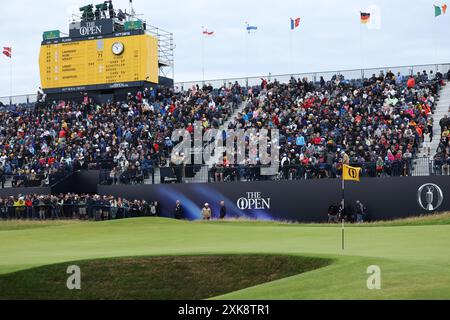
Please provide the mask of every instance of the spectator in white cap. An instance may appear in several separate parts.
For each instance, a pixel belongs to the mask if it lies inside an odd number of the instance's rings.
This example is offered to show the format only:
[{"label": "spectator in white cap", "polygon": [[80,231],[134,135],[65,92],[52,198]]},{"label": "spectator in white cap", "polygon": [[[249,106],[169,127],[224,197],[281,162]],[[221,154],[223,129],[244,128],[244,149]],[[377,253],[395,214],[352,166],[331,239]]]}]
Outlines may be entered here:
[{"label": "spectator in white cap", "polygon": [[202,210],[202,214],[203,220],[211,220],[212,216],[212,213],[211,208],[210,208],[208,203],[205,203],[205,204]]}]

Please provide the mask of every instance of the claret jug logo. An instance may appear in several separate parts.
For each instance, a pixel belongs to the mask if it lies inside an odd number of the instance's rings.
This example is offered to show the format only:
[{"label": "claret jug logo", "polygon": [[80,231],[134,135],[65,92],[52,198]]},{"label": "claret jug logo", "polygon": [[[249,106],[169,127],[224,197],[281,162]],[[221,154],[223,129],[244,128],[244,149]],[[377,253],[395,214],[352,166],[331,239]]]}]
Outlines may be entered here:
[{"label": "claret jug logo", "polygon": [[435,211],[440,208],[443,202],[444,198],[443,191],[438,185],[429,183],[424,185],[419,188],[417,196],[419,205],[425,210],[431,212]]}]

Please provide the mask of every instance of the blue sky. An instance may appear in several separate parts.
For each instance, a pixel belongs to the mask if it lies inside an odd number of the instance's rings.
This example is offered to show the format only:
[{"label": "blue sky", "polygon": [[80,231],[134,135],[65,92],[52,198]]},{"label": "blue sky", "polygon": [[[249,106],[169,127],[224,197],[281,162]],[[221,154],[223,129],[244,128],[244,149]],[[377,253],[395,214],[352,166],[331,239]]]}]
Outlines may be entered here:
[{"label": "blue sky", "polygon": [[[450,62],[450,12],[435,19],[433,4],[441,5],[446,1],[419,0],[411,1],[399,0],[383,1],[355,0],[313,0],[295,1],[249,0],[245,1],[233,0],[222,1],[218,0],[133,0],[136,12],[144,14],[149,23],[174,33],[176,46],[175,55],[175,81],[202,80],[202,42],[201,27],[205,26],[216,33],[214,37],[205,40],[205,78],[209,79],[277,74],[286,74],[317,71]],[[70,0],[48,0],[42,1],[22,0],[8,3],[3,9],[0,32],[0,47],[13,46],[14,52],[13,75],[14,95],[34,93],[40,84],[38,62],[39,48],[43,31],[58,29],[67,33],[70,14],[75,8],[91,3],[90,1]],[[371,30],[360,25],[359,13],[372,5],[377,5],[381,10],[381,29]],[[9,95],[10,80],[9,60],[0,56],[0,97]],[[290,31],[290,17],[302,17],[301,27],[294,32]],[[245,30],[245,22],[258,26],[259,30],[249,36]],[[114,6],[128,8],[128,0],[116,0]]]}]

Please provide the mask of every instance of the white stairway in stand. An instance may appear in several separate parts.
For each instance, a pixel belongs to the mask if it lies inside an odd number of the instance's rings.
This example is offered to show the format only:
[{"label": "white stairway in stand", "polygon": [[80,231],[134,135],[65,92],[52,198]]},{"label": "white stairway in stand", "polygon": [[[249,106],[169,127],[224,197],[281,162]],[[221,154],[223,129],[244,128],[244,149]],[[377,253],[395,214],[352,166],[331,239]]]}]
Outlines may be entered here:
[{"label": "white stairway in stand", "polygon": [[[207,182],[209,171],[208,173],[208,168],[212,167],[213,165],[218,163],[220,159],[220,154],[224,152],[224,149],[219,148],[215,152],[215,154],[200,170],[196,175],[196,177],[192,178],[185,178],[185,183],[196,182]],[[232,115],[228,119],[219,129],[219,131],[228,130],[229,124],[233,122],[237,117],[239,113],[242,113],[247,105],[247,101],[243,101],[238,108],[236,108]]]},{"label": "white stairway in stand", "polygon": [[433,116],[434,122],[434,136],[433,141],[431,144],[431,157],[428,157],[428,151],[423,147],[419,150],[418,159],[415,166],[415,175],[419,176],[422,175],[427,175],[429,168],[429,164],[425,159],[433,158],[436,153],[437,149],[439,145],[441,134],[441,128],[439,124],[441,120],[444,116],[449,114],[450,100],[450,84],[448,81],[440,93],[440,97]]}]

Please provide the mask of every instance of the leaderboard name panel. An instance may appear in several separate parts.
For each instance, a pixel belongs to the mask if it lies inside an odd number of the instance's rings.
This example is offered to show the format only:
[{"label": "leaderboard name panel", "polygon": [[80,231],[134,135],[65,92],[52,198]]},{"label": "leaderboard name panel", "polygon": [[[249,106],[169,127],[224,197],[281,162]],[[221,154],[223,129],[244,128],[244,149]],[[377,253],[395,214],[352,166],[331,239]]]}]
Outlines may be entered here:
[{"label": "leaderboard name panel", "polygon": [[[117,39],[103,39],[99,40],[94,40],[60,44],[46,46],[46,70],[45,77],[47,81],[47,87],[51,88],[64,87],[80,86],[122,82],[139,81],[140,75],[140,45],[138,41],[128,41]],[[120,43],[124,48],[122,52],[113,53],[113,45]]]}]

